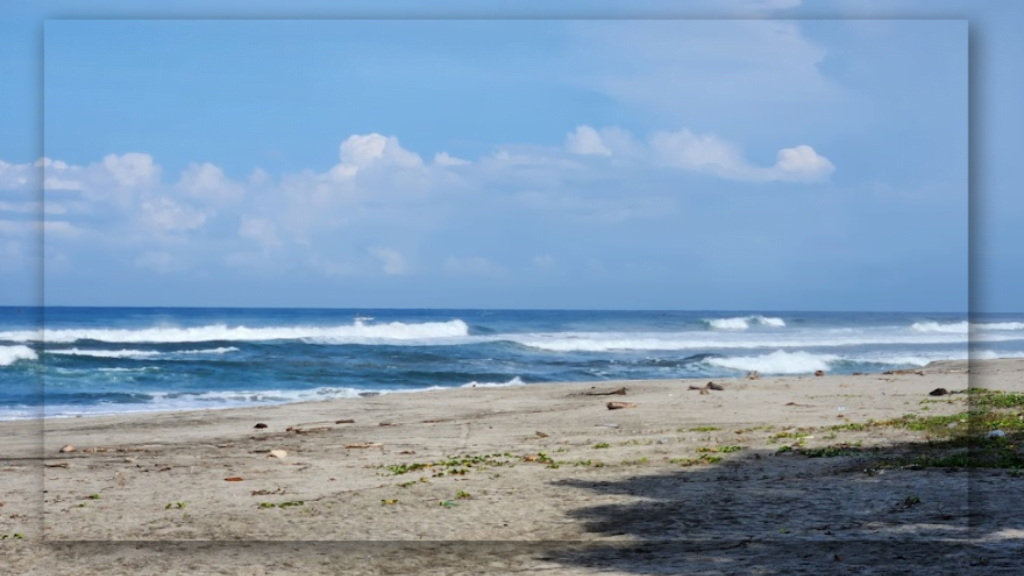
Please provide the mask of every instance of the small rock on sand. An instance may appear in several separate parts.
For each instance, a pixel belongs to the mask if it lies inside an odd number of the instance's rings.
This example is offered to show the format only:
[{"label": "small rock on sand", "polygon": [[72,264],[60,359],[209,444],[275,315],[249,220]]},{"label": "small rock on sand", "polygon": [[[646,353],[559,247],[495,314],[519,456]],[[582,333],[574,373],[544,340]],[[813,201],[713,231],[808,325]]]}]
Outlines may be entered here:
[{"label": "small rock on sand", "polygon": [[70,444],[66,444],[58,451],[61,453],[68,453],[73,452],[77,449],[74,445]]},{"label": "small rock on sand", "polygon": [[256,429],[264,429],[268,427],[268,425],[264,423],[258,423],[253,427]]},{"label": "small rock on sand", "polygon": [[287,455],[287,451],[279,449],[269,451],[269,456],[281,459],[284,459]]}]

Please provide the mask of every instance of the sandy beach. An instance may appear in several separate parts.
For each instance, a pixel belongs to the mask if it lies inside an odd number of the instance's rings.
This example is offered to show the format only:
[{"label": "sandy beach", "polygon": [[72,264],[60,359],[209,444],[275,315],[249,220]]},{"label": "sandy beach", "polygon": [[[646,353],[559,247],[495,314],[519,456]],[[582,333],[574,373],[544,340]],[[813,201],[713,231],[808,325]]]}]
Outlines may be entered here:
[{"label": "sandy beach", "polygon": [[[1018,470],[929,465],[948,455],[941,430],[966,430],[967,419],[946,418],[968,410],[967,387],[1024,393],[1024,360],[944,362],[906,373],[715,380],[716,389],[696,390],[706,381],[676,380],[554,384],[466,388],[253,408],[0,423],[0,538],[8,574],[480,574],[484,573],[611,574],[693,573],[698,574],[911,574],[1016,573],[1024,554],[1024,521],[1017,510],[1024,494]],[[1000,413],[1019,421],[1020,405]],[[953,393],[931,396],[937,387]]]}]

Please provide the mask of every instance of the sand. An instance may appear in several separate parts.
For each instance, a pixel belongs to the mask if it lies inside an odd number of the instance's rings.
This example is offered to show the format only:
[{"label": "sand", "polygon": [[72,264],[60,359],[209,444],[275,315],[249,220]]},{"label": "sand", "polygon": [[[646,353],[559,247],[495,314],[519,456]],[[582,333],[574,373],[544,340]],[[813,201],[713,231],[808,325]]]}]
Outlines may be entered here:
[{"label": "sand", "polygon": [[[967,395],[928,396],[935,387],[957,392],[970,386],[1024,392],[1024,360],[935,363],[919,373],[715,380],[725,388],[704,394],[688,387],[706,383],[684,380],[577,383],[469,388],[255,408],[0,423],[0,539],[0,574],[673,574],[964,574],[1016,574],[1024,563],[1023,478],[1005,470],[876,468],[874,447],[897,455],[927,440],[921,433],[898,426],[832,427],[904,416],[955,414],[966,410]],[[839,457],[809,458],[804,452],[825,446],[846,449]],[[629,402],[636,406],[609,411],[607,402]],[[625,395],[597,395],[625,387]]]}]

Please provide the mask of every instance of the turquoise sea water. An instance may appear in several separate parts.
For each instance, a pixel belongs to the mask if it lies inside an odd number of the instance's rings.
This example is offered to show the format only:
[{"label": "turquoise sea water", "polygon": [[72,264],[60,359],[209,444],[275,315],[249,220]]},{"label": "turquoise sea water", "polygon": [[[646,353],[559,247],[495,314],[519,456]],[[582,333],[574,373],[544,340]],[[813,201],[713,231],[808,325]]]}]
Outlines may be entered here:
[{"label": "turquoise sea water", "polygon": [[572,311],[74,308],[0,308],[0,419],[91,414],[226,407],[347,397],[369,392],[391,393],[470,385],[516,385],[543,382],[654,378],[699,378],[741,376],[751,369],[766,374],[808,374],[820,369],[830,373],[871,372],[922,366],[933,360],[1024,356],[1024,314],[973,316],[969,322],[966,314],[727,311]]}]

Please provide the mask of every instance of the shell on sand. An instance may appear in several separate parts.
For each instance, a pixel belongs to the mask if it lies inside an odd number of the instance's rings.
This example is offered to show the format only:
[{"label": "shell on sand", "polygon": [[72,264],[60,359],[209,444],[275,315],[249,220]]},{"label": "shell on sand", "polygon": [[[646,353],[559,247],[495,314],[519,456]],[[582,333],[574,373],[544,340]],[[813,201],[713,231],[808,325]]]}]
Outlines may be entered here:
[{"label": "shell on sand", "polygon": [[275,450],[270,450],[269,455],[271,457],[282,459],[288,455],[286,450],[277,449]]},{"label": "shell on sand", "polygon": [[77,449],[74,445],[70,444],[66,444],[58,451],[61,453],[68,453],[73,452]]}]

